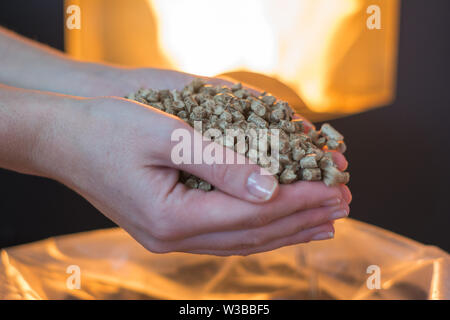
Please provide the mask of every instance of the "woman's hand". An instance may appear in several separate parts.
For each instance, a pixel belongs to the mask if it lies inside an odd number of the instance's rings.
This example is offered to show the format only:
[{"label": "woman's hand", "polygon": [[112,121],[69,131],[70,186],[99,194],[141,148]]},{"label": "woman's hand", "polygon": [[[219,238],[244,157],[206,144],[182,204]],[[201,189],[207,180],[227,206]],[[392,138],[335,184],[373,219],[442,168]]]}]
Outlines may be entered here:
[{"label": "woman's hand", "polygon": [[[182,128],[192,133],[192,129],[182,121],[150,107],[119,98],[100,98],[84,99],[0,86],[0,166],[11,170],[53,178],[67,185],[82,195],[102,212],[126,230],[145,247],[154,252],[180,251],[221,255],[247,254],[270,250],[288,245],[333,237],[333,221],[348,215],[351,196],[346,186],[328,188],[321,182],[300,182],[290,185],[278,186],[273,178],[259,175],[260,169],[257,165],[174,165],[170,157],[171,148],[170,137],[174,130]],[[105,96],[123,96],[142,87],[161,89],[180,89],[195,76],[173,71],[153,69],[130,69],[75,61],[60,53],[0,29],[0,52],[5,66],[0,75],[0,82],[17,87],[88,97]],[[218,189],[208,193],[187,188],[178,182],[179,169],[196,175],[213,184]],[[342,170],[347,165],[342,155],[335,153],[335,161]],[[225,80],[210,79],[211,82],[221,83]]]},{"label": "woman's hand", "polygon": [[[76,99],[55,109],[50,125],[41,133],[38,151],[34,152],[41,174],[60,181],[78,192],[108,217],[122,227],[151,252],[166,252],[177,251],[223,255],[244,255],[269,250],[288,245],[333,237],[333,220],[348,216],[350,196],[345,187],[327,187],[321,182],[300,182],[290,185],[279,186],[271,176],[261,176],[258,165],[175,165],[171,160],[171,133],[176,129],[184,129],[193,134],[193,130],[181,120],[167,115],[151,107],[119,98],[95,98],[91,99]],[[179,168],[196,175],[213,184],[217,189],[211,192],[189,189],[178,182]]]}]

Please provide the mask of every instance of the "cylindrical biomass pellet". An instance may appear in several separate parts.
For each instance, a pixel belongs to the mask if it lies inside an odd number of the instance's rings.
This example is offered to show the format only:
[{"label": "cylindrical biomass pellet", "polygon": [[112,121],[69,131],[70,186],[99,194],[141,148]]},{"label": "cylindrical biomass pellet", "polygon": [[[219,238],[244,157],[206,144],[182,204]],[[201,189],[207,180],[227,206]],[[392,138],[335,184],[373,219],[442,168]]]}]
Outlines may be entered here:
[{"label": "cylindrical biomass pellet", "polygon": [[301,176],[302,180],[311,181],[318,181],[322,179],[322,176],[321,171],[319,168],[315,168],[311,169],[307,168],[308,169],[302,169],[301,172]]},{"label": "cylindrical biomass pellet", "polygon": [[349,181],[350,176],[348,172],[343,172],[339,171],[336,167],[332,166],[328,166],[323,169],[323,180],[326,185],[329,186],[340,184],[347,184]]},{"label": "cylindrical biomass pellet", "polygon": [[318,168],[316,157],[316,154],[310,154],[308,155],[307,155],[300,160],[300,167],[304,169],[305,168]]}]

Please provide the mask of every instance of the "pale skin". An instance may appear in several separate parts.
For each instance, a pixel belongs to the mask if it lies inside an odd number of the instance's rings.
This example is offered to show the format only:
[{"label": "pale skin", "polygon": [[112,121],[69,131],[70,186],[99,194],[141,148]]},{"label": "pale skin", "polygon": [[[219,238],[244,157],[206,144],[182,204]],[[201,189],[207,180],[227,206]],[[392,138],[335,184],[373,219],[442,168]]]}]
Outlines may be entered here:
[{"label": "pale skin", "polygon": [[[145,105],[119,98],[142,87],[161,89],[180,89],[196,76],[168,70],[150,69],[132,69],[75,61],[60,53],[18,36],[0,28],[0,167],[28,174],[43,176],[59,181],[80,194],[105,215],[124,229],[148,250],[158,253],[173,252],[185,252],[218,255],[245,255],[271,250],[285,246],[334,237],[333,221],[348,216],[351,193],[346,186],[327,187],[321,182],[299,182],[289,185],[278,185],[271,176],[260,176],[260,168],[256,165],[175,165],[170,158],[171,147],[170,134],[179,127],[194,132],[185,122]],[[197,175],[217,187],[212,193],[189,189],[177,181],[181,169]],[[335,153],[334,158],[340,170],[344,170],[348,164],[342,154]],[[209,79],[214,82],[226,82],[220,79]]]}]

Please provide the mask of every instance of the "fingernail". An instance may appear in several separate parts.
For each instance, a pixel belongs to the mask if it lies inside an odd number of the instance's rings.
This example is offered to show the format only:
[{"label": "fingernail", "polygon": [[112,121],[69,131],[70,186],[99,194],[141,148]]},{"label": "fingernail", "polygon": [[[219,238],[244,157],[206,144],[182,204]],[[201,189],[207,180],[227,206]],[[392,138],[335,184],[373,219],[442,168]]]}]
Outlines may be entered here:
[{"label": "fingernail", "polygon": [[348,214],[347,210],[343,209],[333,212],[330,216],[332,221],[333,220],[344,218],[348,216]]},{"label": "fingernail", "polygon": [[249,177],[247,183],[247,188],[249,192],[254,196],[260,199],[265,200],[269,200],[272,196],[278,184],[276,180],[272,176],[266,175],[261,175],[255,172],[253,172]]},{"label": "fingernail", "polygon": [[323,202],[322,205],[323,206],[332,206],[337,205],[341,203],[341,199],[339,198],[334,198]]},{"label": "fingernail", "polygon": [[323,233],[319,233],[312,237],[311,240],[315,241],[318,240],[323,240],[330,239],[334,237],[334,232],[321,232]]}]

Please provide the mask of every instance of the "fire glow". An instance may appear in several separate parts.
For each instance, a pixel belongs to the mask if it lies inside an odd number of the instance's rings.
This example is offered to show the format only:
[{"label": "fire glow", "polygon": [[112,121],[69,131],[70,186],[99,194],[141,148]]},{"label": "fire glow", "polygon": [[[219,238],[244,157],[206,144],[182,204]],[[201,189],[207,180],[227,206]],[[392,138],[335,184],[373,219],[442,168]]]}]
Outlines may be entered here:
[{"label": "fire glow", "polygon": [[[247,72],[246,78],[233,77],[234,81],[247,81],[258,78],[253,84],[277,95],[288,102],[298,111],[313,120],[323,120],[388,104],[394,99],[396,65],[399,0],[229,0],[225,1],[209,0],[133,0],[66,0],[66,5],[74,3],[81,7],[83,28],[78,31],[66,31],[66,50],[78,59],[116,63],[137,67],[151,67],[168,68],[200,75],[211,76],[241,72]],[[380,28],[372,29],[367,27],[367,20],[371,19],[369,7],[379,7]],[[291,100],[283,95],[282,90],[276,90],[275,85],[286,87]],[[261,81],[265,77],[269,77],[274,83]]]},{"label": "fire glow", "polygon": [[330,1],[326,0],[285,0],[281,1],[261,0],[230,0],[222,3],[206,0],[182,1],[148,0],[150,5],[157,14],[160,44],[161,48],[176,69],[191,73],[212,76],[236,70],[250,71],[267,75],[278,79],[298,93],[309,107],[316,111],[328,111],[335,104],[334,97],[331,93],[334,68],[361,34],[361,28],[347,29],[344,35],[338,31],[361,11],[365,11],[365,1],[353,0]]}]

